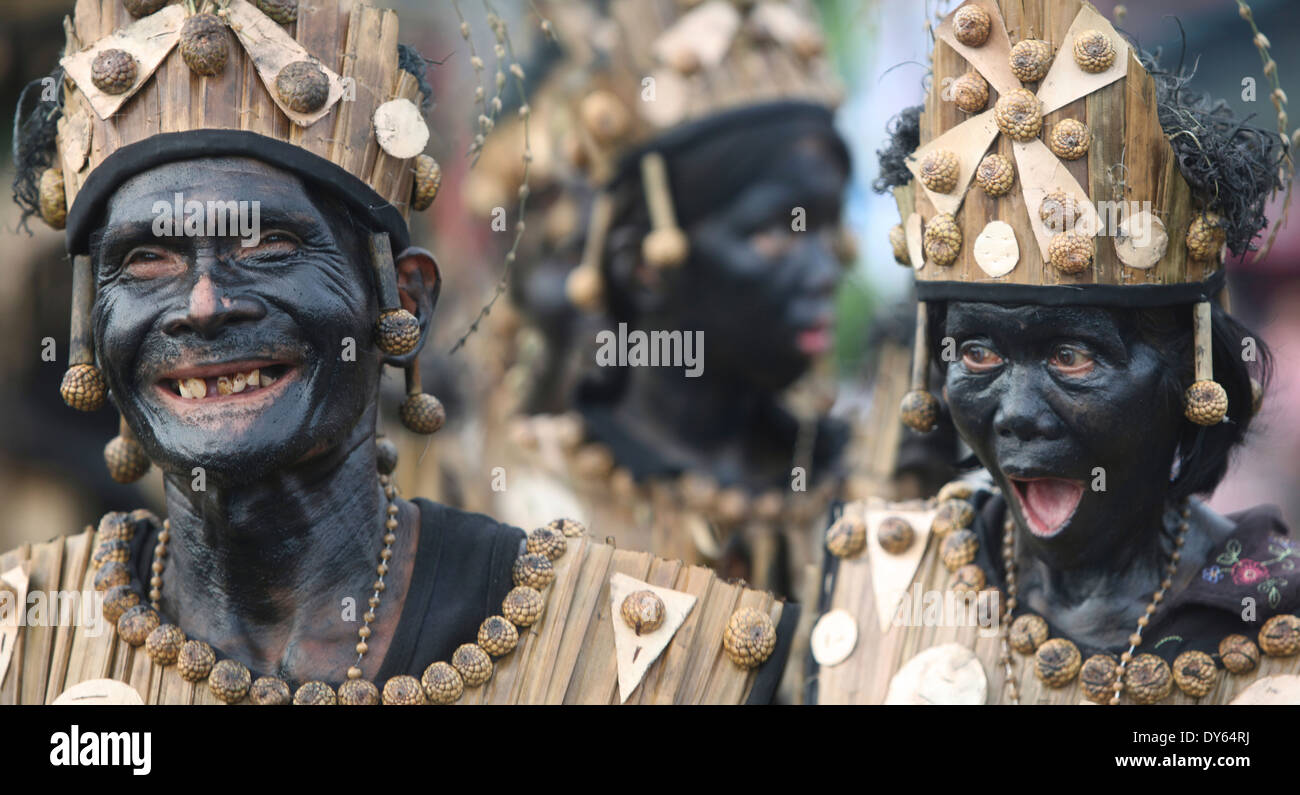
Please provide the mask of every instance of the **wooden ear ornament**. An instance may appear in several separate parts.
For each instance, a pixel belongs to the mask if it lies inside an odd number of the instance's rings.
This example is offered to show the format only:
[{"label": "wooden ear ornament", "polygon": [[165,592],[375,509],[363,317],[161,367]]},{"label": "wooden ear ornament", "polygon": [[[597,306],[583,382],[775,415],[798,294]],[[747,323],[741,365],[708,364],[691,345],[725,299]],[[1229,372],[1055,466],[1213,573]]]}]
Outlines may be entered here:
[{"label": "wooden ear ornament", "polygon": [[400,408],[400,417],[404,426],[415,433],[432,434],[441,428],[446,418],[445,410],[441,402],[434,396],[422,391],[418,360],[413,360],[406,370],[406,385],[407,395]]},{"label": "wooden ear ornament", "polygon": [[915,336],[910,391],[905,394],[900,405],[900,414],[902,422],[911,429],[921,433],[928,433],[936,427],[938,416],[938,401],[927,389],[927,378],[929,370],[929,353],[926,341],[927,307],[925,301],[919,301],[917,307],[916,332]]},{"label": "wooden ear ornament", "polygon": [[1184,392],[1185,417],[1198,425],[1209,426],[1222,422],[1229,406],[1225,389],[1213,380],[1211,305],[1207,300],[1195,304],[1194,316],[1195,382]]},{"label": "wooden ear ornament", "polygon": [[680,266],[685,260],[689,249],[688,238],[677,225],[665,161],[662,155],[656,152],[650,152],[643,156],[640,162],[645,196],[651,219],[652,230],[643,241],[642,254],[648,264],[655,268],[668,268]]},{"label": "wooden ear ornament", "polygon": [[93,341],[90,317],[94,299],[94,278],[90,255],[78,255],[73,258],[73,288],[70,336],[69,366],[62,380],[60,390],[62,398],[68,406],[81,411],[95,411],[103,406],[107,392],[107,383],[94,363]]},{"label": "wooden ear ornament", "polygon": [[119,483],[127,484],[137,481],[146,474],[152,463],[127,424],[124,418],[119,419],[119,433],[105,446],[103,454],[106,466],[112,479]]},{"label": "wooden ear ornament", "polygon": [[419,322],[412,313],[401,307],[389,234],[381,232],[371,235],[369,246],[372,266],[375,271],[381,309],[375,327],[376,344],[386,355],[401,356],[415,350],[420,338]]}]

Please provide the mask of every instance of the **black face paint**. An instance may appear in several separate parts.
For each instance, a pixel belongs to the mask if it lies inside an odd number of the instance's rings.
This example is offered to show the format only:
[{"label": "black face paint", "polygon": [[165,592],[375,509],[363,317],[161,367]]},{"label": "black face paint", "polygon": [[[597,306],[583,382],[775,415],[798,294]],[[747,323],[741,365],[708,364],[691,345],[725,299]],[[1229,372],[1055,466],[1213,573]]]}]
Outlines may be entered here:
[{"label": "black face paint", "polygon": [[[297,178],[250,159],[219,159],[170,163],[140,174],[123,185],[111,199],[96,256],[97,294],[93,318],[98,357],[116,402],[152,460],[167,472],[188,476],[193,467],[204,467],[207,479],[221,486],[247,483],[341,441],[376,397],[380,358],[370,339],[377,301],[360,248],[340,223],[331,221]],[[255,246],[243,247],[238,233],[156,236],[154,222],[161,205],[171,205],[179,192],[186,201],[258,201],[261,238]],[[278,378],[273,384],[221,397],[190,400],[178,394],[175,382],[254,370]],[[355,350],[355,361],[344,361],[344,350]]]},{"label": "black face paint", "polygon": [[[681,219],[691,243],[689,260],[667,282],[660,317],[644,319],[643,327],[700,330],[704,332],[706,369],[762,388],[781,389],[800,376],[814,357],[830,347],[834,292],[842,270],[832,247],[838,227],[846,175],[843,161],[817,138],[791,136],[759,173],[749,175],[729,200],[702,217]],[[728,163],[720,162],[685,171],[702,180],[729,173]],[[678,192],[692,190],[688,181]],[[694,162],[688,157],[682,169]]]},{"label": "black face paint", "polygon": [[1158,352],[1143,340],[1129,314],[1090,307],[1046,307],[954,302],[947,309],[945,332],[955,345],[956,359],[947,363],[945,393],[955,426],[1003,490],[1030,552],[1059,568],[1113,567],[1156,544],[1182,417],[1179,408],[1161,399],[1162,362]]}]

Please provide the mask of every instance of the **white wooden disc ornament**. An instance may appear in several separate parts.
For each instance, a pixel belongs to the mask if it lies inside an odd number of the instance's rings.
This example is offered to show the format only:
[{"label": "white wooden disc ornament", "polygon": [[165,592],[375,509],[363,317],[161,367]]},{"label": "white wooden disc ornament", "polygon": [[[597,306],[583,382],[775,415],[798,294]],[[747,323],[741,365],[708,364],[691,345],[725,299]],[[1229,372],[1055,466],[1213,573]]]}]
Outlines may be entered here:
[{"label": "white wooden disc ornament", "polygon": [[404,159],[414,157],[422,153],[429,140],[429,130],[419,109],[410,99],[401,98],[385,102],[376,109],[373,116],[373,125],[377,141],[383,151],[395,158]]},{"label": "white wooden disc ornament", "polygon": [[818,664],[827,667],[837,665],[849,657],[856,646],[858,635],[857,621],[846,610],[836,609],[824,614],[816,623],[811,631],[810,643],[813,656]]},{"label": "white wooden disc ornament", "polygon": [[1165,256],[1168,243],[1168,234],[1162,221],[1149,211],[1142,211],[1128,217],[1120,224],[1114,242],[1117,257],[1126,266],[1143,270],[1152,268]]},{"label": "white wooden disc ornament", "polygon": [[1275,675],[1259,679],[1233,700],[1231,705],[1300,705],[1300,675]]},{"label": "white wooden disc ornament", "polygon": [[1004,221],[992,221],[986,225],[976,240],[973,247],[973,255],[976,262],[985,273],[992,277],[1001,277],[1011,272],[1015,267],[1019,258],[1019,250],[1013,227]]},{"label": "white wooden disc ornament", "polygon": [[52,703],[56,705],[143,705],[144,701],[138,692],[128,684],[114,679],[103,678],[84,681],[69,688],[59,695]]},{"label": "white wooden disc ornament", "polygon": [[892,678],[884,703],[890,705],[980,705],[985,703],[987,692],[987,677],[979,660],[969,648],[956,643],[949,643],[924,650],[907,662]]}]

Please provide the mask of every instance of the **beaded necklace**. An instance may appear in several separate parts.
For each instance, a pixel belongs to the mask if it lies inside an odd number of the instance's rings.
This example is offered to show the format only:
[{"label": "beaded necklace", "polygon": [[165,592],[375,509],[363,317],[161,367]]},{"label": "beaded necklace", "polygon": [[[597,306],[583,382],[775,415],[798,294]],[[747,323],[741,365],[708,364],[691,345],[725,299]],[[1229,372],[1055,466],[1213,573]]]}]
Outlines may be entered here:
[{"label": "beaded necklace", "polygon": [[519,643],[519,630],[530,626],[541,618],[545,601],[543,592],[555,578],[553,563],[565,553],[568,538],[585,535],[585,528],[576,521],[560,518],[527,534],[524,552],[513,562],[512,577],[515,587],[504,597],[501,614],[487,617],[480,626],[475,643],[464,643],[454,651],[450,662],[437,661],[427,667],[420,678],[403,674],[388,679],[382,689],[363,677],[360,665],[369,647],[375,613],[380,604],[396,538],[397,490],[387,473],[379,476],[387,500],[385,526],[377,573],[355,649],[358,657],[337,690],[323,680],[307,681],[291,692],[287,681],[267,675],[253,680],[248,667],[230,657],[218,660],[209,643],[187,638],[178,625],[162,623],[159,604],[171,527],[165,519],[151,563],[150,605],[141,604],[140,594],[131,586],[130,541],[135,529],[133,521],[121,521],[107,529],[94,556],[96,590],[106,591],[103,612],[121,638],[132,647],[144,646],[152,661],[163,667],[175,664],[182,679],[195,684],[206,681],[214,696],[227,703],[235,703],[247,696],[253,704],[385,704],[389,705],[448,704],[459,700],[465,689],[484,685],[494,672],[493,659],[509,654]]}]

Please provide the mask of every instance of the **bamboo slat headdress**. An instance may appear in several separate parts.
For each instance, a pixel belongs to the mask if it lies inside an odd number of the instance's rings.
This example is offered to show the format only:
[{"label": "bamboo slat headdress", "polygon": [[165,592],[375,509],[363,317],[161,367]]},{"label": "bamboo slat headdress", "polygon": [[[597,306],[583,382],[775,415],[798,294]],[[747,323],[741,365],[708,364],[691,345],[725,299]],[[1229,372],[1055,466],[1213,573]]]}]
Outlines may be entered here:
[{"label": "bamboo slat headdress", "polygon": [[807,0],[603,0],[595,3],[552,3],[547,10],[569,61],[570,80],[582,89],[569,91],[570,138],[565,147],[569,158],[601,192],[592,205],[582,261],[570,274],[566,288],[573,304],[590,309],[600,305],[603,295],[601,259],[613,209],[607,187],[623,169],[640,169],[652,229],[642,242],[643,257],[652,267],[669,268],[682,264],[688,253],[688,240],[678,225],[662,149],[673,139],[682,139],[736,109],[797,104],[830,110],[839,104],[841,92],[824,55],[824,39]]},{"label": "bamboo slat headdress", "polygon": [[[418,321],[400,305],[393,256],[409,247],[408,210],[428,208],[441,182],[438,163],[423,153],[429,138],[422,107],[423,64],[414,52],[399,47],[397,14],[342,0],[317,0],[299,5],[296,0],[203,0],[202,8],[160,0],[78,0],[74,17],[65,21],[62,95],[50,119],[57,118],[57,135],[39,180],[39,213],[51,226],[64,229],[74,268],[70,365],[61,390],[68,405],[87,412],[103,405],[107,386],[95,363],[89,318],[95,291],[89,239],[112,192],[133,175],[163,163],[199,157],[248,156],[277,166],[342,199],[371,232],[370,251],[382,310],[376,322],[376,345],[392,356],[409,355],[419,339]],[[401,410],[404,423],[413,430],[430,434],[441,424],[442,410],[435,397],[422,393],[413,361],[407,368],[408,397]],[[124,427],[105,452],[112,476],[125,482],[139,478],[150,464]]]},{"label": "bamboo slat headdress", "polygon": [[[1080,0],[968,0],[943,19],[935,30],[931,83],[919,121],[919,146],[905,161],[913,180],[894,188],[903,223],[890,233],[897,259],[914,267],[918,300],[918,329],[912,387],[902,404],[903,421],[915,430],[930,431],[937,417],[937,402],[924,385],[929,366],[925,327],[926,302],[938,300],[1128,307],[1195,305],[1196,379],[1185,395],[1187,418],[1204,426],[1222,421],[1227,410],[1227,394],[1213,379],[1209,302],[1223,288],[1223,248],[1242,254],[1258,230],[1216,213],[1228,198],[1189,186],[1162,122],[1156,83],[1133,48],[1093,6]],[[1266,155],[1286,148],[1286,138],[1262,148],[1258,158],[1265,174],[1280,167]]]}]

